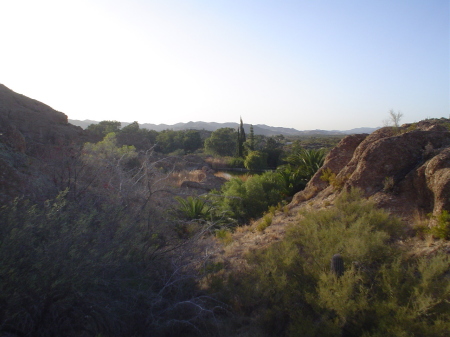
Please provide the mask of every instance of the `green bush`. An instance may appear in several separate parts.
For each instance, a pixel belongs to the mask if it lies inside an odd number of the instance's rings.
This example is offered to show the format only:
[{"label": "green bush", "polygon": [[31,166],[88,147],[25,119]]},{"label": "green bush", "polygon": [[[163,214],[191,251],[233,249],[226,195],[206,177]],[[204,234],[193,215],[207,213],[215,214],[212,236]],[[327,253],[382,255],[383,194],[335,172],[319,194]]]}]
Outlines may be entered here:
[{"label": "green bush", "polygon": [[271,213],[268,213],[261,219],[257,226],[257,230],[259,231],[263,231],[272,224],[273,216]]},{"label": "green bush", "polygon": [[178,203],[178,208],[176,209],[179,214],[179,216],[185,219],[190,220],[202,219],[209,220],[211,217],[211,206],[204,200],[197,197],[188,196],[187,198],[175,197]]},{"label": "green bush", "polygon": [[212,197],[215,201],[215,209],[222,214],[225,213],[239,222],[244,223],[250,219],[261,216],[271,205],[276,205],[283,199],[283,187],[277,174],[273,172],[267,172],[261,175],[256,175],[248,178],[245,182],[237,178],[232,179],[223,185],[221,189],[221,193],[218,197],[215,192]]},{"label": "green bush", "polygon": [[450,215],[448,211],[444,209],[441,213],[434,217],[433,217],[436,221],[436,225],[430,228],[429,231],[430,233],[438,238],[448,240],[450,240]]},{"label": "green bush", "polygon": [[227,162],[227,167],[234,168],[245,168],[244,161],[244,159],[240,157],[231,157]]},{"label": "green bush", "polygon": [[304,189],[309,179],[303,175],[300,171],[295,169],[291,166],[282,166],[276,171],[283,186],[283,194],[287,197],[291,197],[296,193]]},{"label": "green bush", "polygon": [[244,163],[245,167],[249,170],[263,170],[267,168],[267,154],[263,152],[257,151],[251,151],[246,157]]},{"label": "green bush", "polygon": [[[443,252],[430,257],[414,258],[403,253],[393,242],[401,233],[400,221],[374,206],[373,202],[363,199],[360,192],[354,190],[349,192],[343,192],[333,207],[315,212],[304,212],[299,223],[290,227],[283,241],[272,244],[269,248],[248,253],[249,270],[234,273],[223,285],[223,293],[242,316],[248,317],[249,329],[260,327],[266,333],[259,332],[261,336],[285,335],[294,336],[445,336],[450,330],[450,302],[449,257]],[[338,253],[343,257],[345,270],[339,278],[330,269],[331,258]]]},{"label": "green bush", "polygon": [[205,148],[205,152],[212,155],[225,156],[234,156],[238,139],[238,133],[232,128],[220,128],[213,132],[210,137],[205,140],[204,144]]},{"label": "green bush", "polygon": [[288,164],[297,170],[308,180],[318,171],[323,164],[326,156],[325,150],[321,149],[308,149],[300,148],[292,154],[288,156],[286,160]]}]

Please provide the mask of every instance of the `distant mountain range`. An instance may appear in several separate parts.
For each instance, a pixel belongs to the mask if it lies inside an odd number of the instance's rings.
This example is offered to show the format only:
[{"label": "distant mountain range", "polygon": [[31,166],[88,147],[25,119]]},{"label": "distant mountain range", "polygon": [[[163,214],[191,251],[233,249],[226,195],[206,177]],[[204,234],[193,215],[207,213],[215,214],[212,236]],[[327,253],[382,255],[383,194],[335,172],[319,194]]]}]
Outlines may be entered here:
[{"label": "distant mountain range", "polygon": [[[352,134],[371,133],[379,128],[362,127],[344,131],[332,130],[307,130],[301,131],[293,128],[277,127],[268,126],[263,124],[256,125],[252,125],[255,135],[273,136],[275,135],[294,136],[317,135],[341,135]],[[218,129],[227,127],[236,129],[239,125],[238,123],[228,122],[230,123],[202,122],[191,122],[193,121],[185,123],[179,123],[171,125],[165,124],[153,124],[147,123],[139,124],[141,128],[144,128],[157,131],[162,131],[167,129],[176,131],[193,129],[198,130],[216,131]],[[68,119],[69,123],[86,129],[91,124],[95,124],[99,123],[98,121],[88,120],[76,120]],[[244,124],[245,133],[249,133],[250,129],[250,124]],[[130,123],[122,122],[122,128]]]}]

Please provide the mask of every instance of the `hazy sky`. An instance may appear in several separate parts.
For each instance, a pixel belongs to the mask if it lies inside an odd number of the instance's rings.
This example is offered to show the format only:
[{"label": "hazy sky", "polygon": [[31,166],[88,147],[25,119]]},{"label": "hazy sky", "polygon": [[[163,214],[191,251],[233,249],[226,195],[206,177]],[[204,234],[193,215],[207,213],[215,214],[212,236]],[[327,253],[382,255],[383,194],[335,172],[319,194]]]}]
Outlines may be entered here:
[{"label": "hazy sky", "polygon": [[158,124],[194,121],[219,122],[238,122],[241,115],[245,123],[311,129],[343,130],[365,126],[373,127],[382,125],[390,109],[404,113],[403,122],[414,122],[430,117],[450,117],[450,12],[448,0],[299,0],[293,1],[237,0],[0,0],[0,82],[15,91],[43,102],[75,119],[135,121]]}]

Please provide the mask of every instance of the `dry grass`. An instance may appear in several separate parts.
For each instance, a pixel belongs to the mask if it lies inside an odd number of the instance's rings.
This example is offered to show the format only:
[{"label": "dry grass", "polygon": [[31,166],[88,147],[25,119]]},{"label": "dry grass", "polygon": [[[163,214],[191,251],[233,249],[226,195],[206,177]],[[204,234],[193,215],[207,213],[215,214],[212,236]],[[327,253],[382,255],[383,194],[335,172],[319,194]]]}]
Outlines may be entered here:
[{"label": "dry grass", "polygon": [[[273,213],[268,212],[264,217],[251,222],[247,225],[237,227],[232,235],[232,241],[227,243],[226,245],[222,244],[223,253],[221,257],[227,266],[227,272],[243,270],[247,268],[247,262],[245,257],[249,252],[266,247],[275,242],[282,240],[285,235],[287,227],[298,222],[301,216],[297,209],[293,210],[283,206],[281,209]],[[290,213],[290,216],[286,216],[286,213]]]},{"label": "dry grass", "polygon": [[225,172],[219,171],[220,172],[216,172],[213,174],[217,177],[223,178],[227,180],[230,180],[232,178],[232,174],[231,176],[230,174]]},{"label": "dry grass", "polygon": [[439,239],[434,238],[431,234],[427,234],[422,237],[413,237],[398,243],[401,246],[405,249],[409,256],[414,257],[429,256],[434,254],[439,251],[445,251],[450,254],[450,242],[445,240]]},{"label": "dry grass", "polygon": [[201,170],[195,170],[191,171],[183,170],[184,171],[174,172],[169,175],[166,182],[173,186],[180,186],[183,181],[187,181],[202,182],[206,177],[206,173]]},{"label": "dry grass", "polygon": [[226,157],[209,157],[205,158],[205,162],[206,162],[214,169],[221,169],[228,168],[228,163],[229,159]]}]

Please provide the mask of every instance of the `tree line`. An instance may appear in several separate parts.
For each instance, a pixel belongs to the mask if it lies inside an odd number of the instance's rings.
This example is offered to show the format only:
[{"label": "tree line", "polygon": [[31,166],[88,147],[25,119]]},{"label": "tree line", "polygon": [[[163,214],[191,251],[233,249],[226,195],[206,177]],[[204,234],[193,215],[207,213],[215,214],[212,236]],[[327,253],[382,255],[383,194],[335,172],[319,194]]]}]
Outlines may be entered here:
[{"label": "tree line", "polygon": [[323,147],[330,148],[336,144],[342,137],[324,138],[288,139],[281,135],[273,136],[255,135],[251,124],[249,134],[246,135],[241,117],[239,128],[235,129],[227,127],[218,129],[214,132],[203,130],[164,130],[159,132],[142,128],[135,122],[123,127],[119,121],[103,121],[97,124],[90,124],[87,129],[93,143],[100,141],[109,133],[115,133],[118,145],[134,146],[138,151],[151,149],[157,152],[168,155],[182,155],[194,153],[228,158],[227,167],[245,168],[252,170],[274,169],[285,163],[287,157],[303,148],[319,148]]}]

